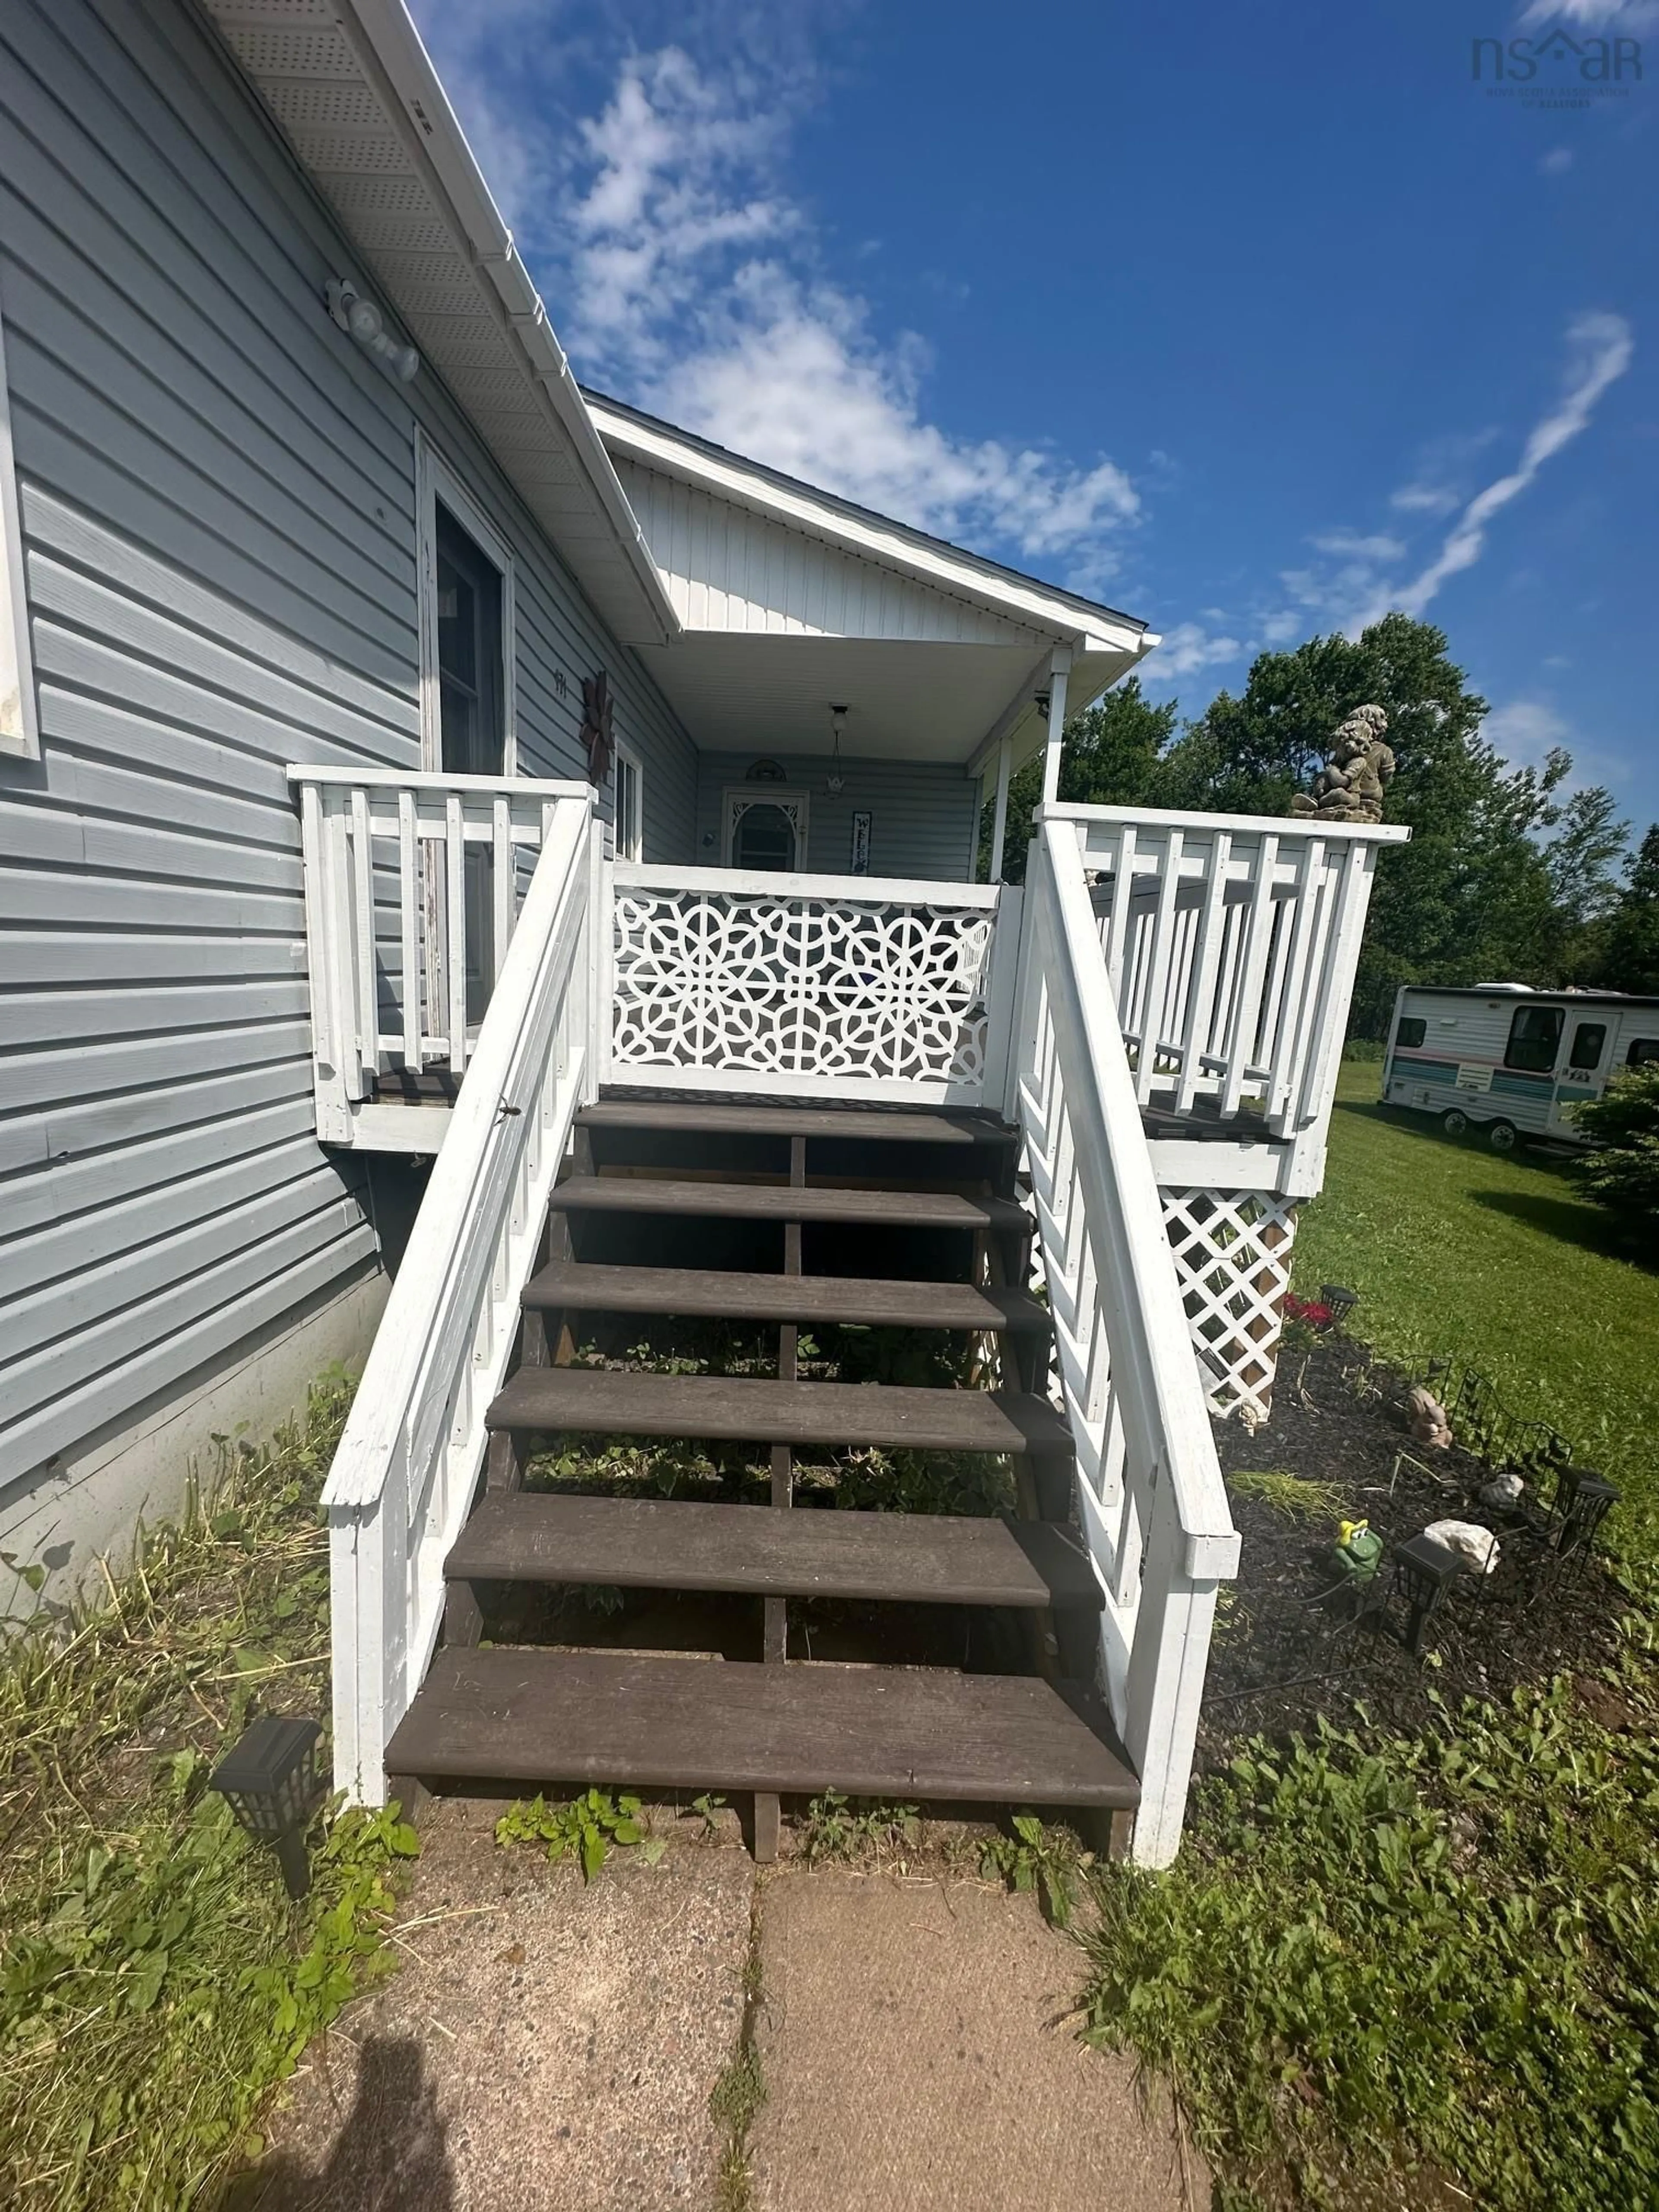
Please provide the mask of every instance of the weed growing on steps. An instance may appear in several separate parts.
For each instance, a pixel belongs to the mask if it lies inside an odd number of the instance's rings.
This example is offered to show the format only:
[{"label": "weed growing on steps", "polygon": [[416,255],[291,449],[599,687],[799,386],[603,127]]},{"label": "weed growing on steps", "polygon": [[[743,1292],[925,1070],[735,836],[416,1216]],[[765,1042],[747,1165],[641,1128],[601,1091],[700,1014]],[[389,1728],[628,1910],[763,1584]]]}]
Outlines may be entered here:
[{"label": "weed growing on steps", "polygon": [[761,1938],[764,1876],[757,1879],[751,1901],[750,1938],[743,1972],[743,2013],[733,2052],[714,2082],[708,2101],[709,2113],[722,2139],[716,2179],[714,2212],[752,2212],[754,2195],[748,2138],[767,2094],[755,2033],[763,2000]]},{"label": "weed growing on steps", "polygon": [[656,1865],[666,1850],[665,1840],[649,1834],[639,1798],[625,1794],[613,1798],[610,1792],[592,1787],[571,1802],[550,1806],[540,1794],[533,1801],[515,1802],[495,1824],[495,1840],[502,1846],[527,1842],[545,1844],[549,1863],[556,1863],[568,1856],[576,1856],[586,1881],[592,1881],[601,1870],[612,1846],[636,1848],[644,1864]]},{"label": "weed growing on steps", "polygon": [[1620,2212],[1659,2201],[1659,1701],[1653,1662],[1659,1624],[1651,1610],[1625,1623],[1621,1662],[1579,1695],[1566,1682],[1498,1710],[1469,1705],[1422,1738],[1371,1744],[1328,1729],[1284,1751],[1259,1742],[1196,1790],[1182,1859],[1162,1876],[1098,1863],[1089,1878],[1099,1918],[1083,1936],[1091,1966],[1084,1998],[1091,2040],[1136,2052],[1171,2076],[1218,2179],[1218,2209],[1441,2203],[1436,2176],[1492,2212]]},{"label": "weed growing on steps", "polygon": [[1255,1498],[1291,1523],[1300,1526],[1333,1525],[1340,1516],[1348,1500],[1340,1484],[1300,1477],[1285,1469],[1239,1471],[1227,1475],[1228,1486],[1241,1496]]},{"label": "weed growing on steps", "polygon": [[811,1801],[799,1835],[810,1865],[830,1862],[881,1863],[896,1858],[902,1861],[919,1849],[924,1831],[917,1806],[870,1799],[849,1799],[845,1794],[830,1789]]},{"label": "weed growing on steps", "polygon": [[0,1646],[0,2200],[25,2212],[145,2212],[214,2203],[227,2177],[260,2146],[252,2132],[266,2095],[349,1996],[386,1963],[392,1869],[417,1846],[395,1810],[327,1820],[313,1845],[314,1887],[291,1906],[269,1855],[247,1841],[205,1782],[210,1765],[257,1709],[313,1709],[327,1694],[326,1545],[314,1505],[350,1396],[341,1376],[313,1392],[308,1421],[260,1449],[226,1443],[221,1480],[173,1526],[149,1531],[130,1571],[108,1576],[101,1601],[37,1617]]},{"label": "weed growing on steps", "polygon": [[1074,1832],[1062,1826],[1046,1826],[1036,1814],[1025,1811],[1012,1815],[1012,1835],[995,1834],[981,1840],[980,1871],[983,1879],[1001,1881],[1018,1893],[1035,1893],[1046,1919],[1063,1929],[1072,1925],[1081,1881],[1093,1863],[1092,1855],[1084,1851]]}]

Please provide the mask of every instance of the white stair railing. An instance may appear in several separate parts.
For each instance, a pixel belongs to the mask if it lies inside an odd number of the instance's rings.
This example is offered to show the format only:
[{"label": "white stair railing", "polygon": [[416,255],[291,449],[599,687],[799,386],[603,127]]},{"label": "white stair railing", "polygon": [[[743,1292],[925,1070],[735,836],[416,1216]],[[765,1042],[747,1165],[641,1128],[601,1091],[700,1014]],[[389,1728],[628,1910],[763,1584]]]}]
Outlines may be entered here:
[{"label": "white stair railing", "polygon": [[1024,915],[1008,1112],[1024,1135],[1064,1401],[1076,1444],[1081,1526],[1105,1591],[1100,1656],[1103,1690],[1143,1788],[1133,1849],[1139,1863],[1162,1867],[1174,1857],[1180,1841],[1218,1582],[1236,1573],[1238,1552],[1140,1115],[1075,830],[1045,819],[1031,848]]},{"label": "white stair railing", "polygon": [[1343,1035],[1378,848],[1409,836],[1405,827],[1102,807],[1046,807],[1044,823],[1069,826],[1091,879],[1091,900],[1138,1103],[1188,1115],[1197,1105],[1228,1121],[1249,1108],[1266,1135],[1290,1140],[1308,1155],[1282,1187],[1302,1195],[1318,1189]]},{"label": "white stair railing", "polygon": [[473,1050],[485,1004],[502,975],[515,929],[521,893],[561,802],[581,799],[588,787],[578,783],[296,764],[288,773],[301,798],[318,1133],[324,1143],[350,1144],[375,1077],[388,1063],[415,1073],[436,1061],[459,1080]]},{"label": "white stair railing", "polygon": [[441,1624],[444,1559],[468,1514],[485,1455],[484,1412],[503,1382],[548,1201],[577,1109],[594,1095],[594,975],[608,919],[597,889],[602,872],[591,791],[580,785],[550,804],[544,844],[323,1495],[330,1530],[336,1784],[358,1803],[384,1802],[384,1747],[422,1680]]}]

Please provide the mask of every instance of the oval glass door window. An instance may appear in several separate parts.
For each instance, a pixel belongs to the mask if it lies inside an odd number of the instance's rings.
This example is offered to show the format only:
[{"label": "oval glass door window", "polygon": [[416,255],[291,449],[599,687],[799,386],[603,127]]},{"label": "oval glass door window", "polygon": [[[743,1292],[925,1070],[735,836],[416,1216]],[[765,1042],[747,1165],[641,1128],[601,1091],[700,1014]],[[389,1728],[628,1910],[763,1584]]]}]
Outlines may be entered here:
[{"label": "oval glass door window", "polygon": [[772,804],[756,804],[744,807],[736,824],[732,863],[738,869],[757,872],[790,872],[796,868],[796,842],[793,823],[782,808]]}]

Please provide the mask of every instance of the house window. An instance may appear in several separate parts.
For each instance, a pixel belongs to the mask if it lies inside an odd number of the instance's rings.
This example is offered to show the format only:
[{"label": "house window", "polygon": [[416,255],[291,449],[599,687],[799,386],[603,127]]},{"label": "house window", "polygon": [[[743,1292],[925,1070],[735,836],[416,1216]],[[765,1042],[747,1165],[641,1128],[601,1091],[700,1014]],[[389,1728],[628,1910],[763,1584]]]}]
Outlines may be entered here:
[{"label": "house window", "polygon": [[[418,597],[423,769],[448,775],[502,778],[517,773],[514,718],[515,629],[514,561],[507,545],[451,470],[422,436],[416,446]],[[467,1023],[481,1021],[495,974],[493,854],[489,845],[468,842],[463,860]],[[426,946],[424,963],[429,1021],[441,1025],[447,994],[448,884],[434,874],[424,892]]]},{"label": "house window", "polygon": [[1659,1060],[1659,1038],[1638,1038],[1632,1041],[1627,1054],[1626,1066],[1636,1067]]},{"label": "house window", "polygon": [[1413,1049],[1421,1047],[1425,1042],[1426,1032],[1426,1019],[1423,1018],[1404,1018],[1398,1023],[1396,1033],[1396,1046],[1401,1048]]},{"label": "house window", "polygon": [[40,743],[27,601],[21,519],[13,453],[3,330],[0,326],[0,753],[38,759]]},{"label": "house window", "polygon": [[1565,1021],[1565,1011],[1560,1007],[1524,1006],[1517,1009],[1513,1016],[1503,1063],[1506,1067],[1534,1073],[1549,1073],[1554,1066]]},{"label": "house window", "polygon": [[615,757],[614,817],[615,858],[635,862],[643,860],[642,769],[636,757],[619,745]]},{"label": "house window", "polygon": [[504,773],[506,733],[502,615],[502,575],[441,500],[434,518],[435,607],[441,765],[445,773],[497,776]]},{"label": "house window", "polygon": [[453,473],[424,439],[418,439],[416,454],[423,764],[429,771],[500,776],[516,775],[514,566],[510,550]]},{"label": "house window", "polygon": [[1607,1037],[1607,1024],[1601,1023],[1581,1023],[1576,1027],[1571,1048],[1569,1064],[1574,1070],[1592,1070],[1599,1064]]}]

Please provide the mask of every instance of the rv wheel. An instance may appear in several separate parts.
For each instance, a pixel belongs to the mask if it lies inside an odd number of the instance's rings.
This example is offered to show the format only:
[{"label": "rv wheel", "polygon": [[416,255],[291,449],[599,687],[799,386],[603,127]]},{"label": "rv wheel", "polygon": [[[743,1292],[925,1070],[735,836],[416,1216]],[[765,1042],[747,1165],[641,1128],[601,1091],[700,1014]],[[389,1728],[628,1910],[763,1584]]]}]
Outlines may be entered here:
[{"label": "rv wheel", "polygon": [[1515,1148],[1517,1139],[1517,1133],[1515,1125],[1502,1120],[1491,1123],[1487,1132],[1487,1141],[1492,1149],[1499,1152],[1509,1152]]},{"label": "rv wheel", "polygon": [[1466,1114],[1459,1109],[1447,1109],[1442,1117],[1442,1125],[1446,1133],[1454,1137],[1460,1137],[1466,1133],[1469,1126]]}]

